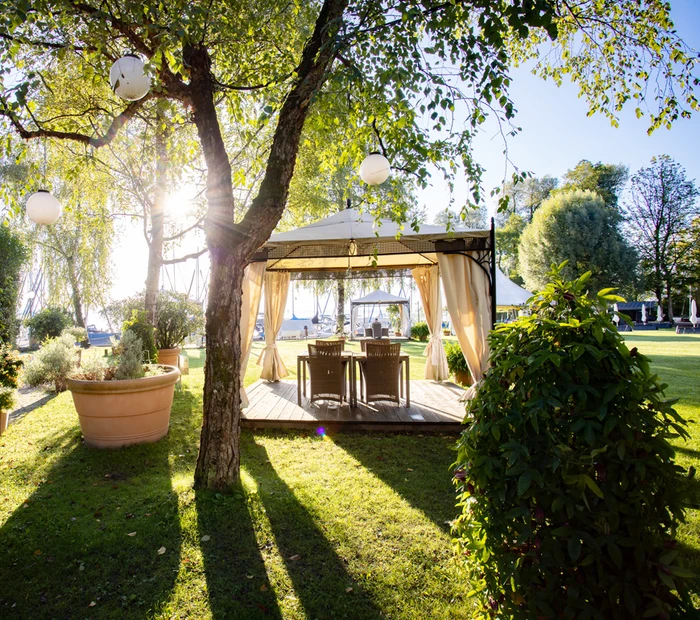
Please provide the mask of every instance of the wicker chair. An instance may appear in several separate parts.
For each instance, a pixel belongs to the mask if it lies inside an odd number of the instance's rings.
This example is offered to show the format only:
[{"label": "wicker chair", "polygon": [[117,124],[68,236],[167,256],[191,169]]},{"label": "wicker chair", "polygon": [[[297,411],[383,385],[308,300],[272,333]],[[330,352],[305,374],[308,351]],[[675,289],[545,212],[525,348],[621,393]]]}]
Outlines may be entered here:
[{"label": "wicker chair", "polygon": [[308,345],[309,355],[308,359],[310,384],[309,397],[311,403],[320,400],[330,400],[342,403],[346,398],[346,376],[347,360],[344,360],[341,354],[342,350],[342,343],[337,342],[330,346]]},{"label": "wicker chair", "polygon": [[340,351],[344,351],[345,342],[345,338],[340,338],[333,340],[316,340],[315,346],[319,348],[327,348],[336,347],[340,344]]},{"label": "wicker chair", "polygon": [[400,362],[401,344],[382,344],[372,341],[366,341],[366,358],[359,362],[365,387],[365,402],[372,402],[381,400],[392,401],[400,405]]},{"label": "wicker chair", "polygon": [[371,343],[373,345],[385,346],[391,344],[391,341],[388,339],[367,339],[363,340],[360,340],[361,351],[364,353],[366,350],[367,343]]}]

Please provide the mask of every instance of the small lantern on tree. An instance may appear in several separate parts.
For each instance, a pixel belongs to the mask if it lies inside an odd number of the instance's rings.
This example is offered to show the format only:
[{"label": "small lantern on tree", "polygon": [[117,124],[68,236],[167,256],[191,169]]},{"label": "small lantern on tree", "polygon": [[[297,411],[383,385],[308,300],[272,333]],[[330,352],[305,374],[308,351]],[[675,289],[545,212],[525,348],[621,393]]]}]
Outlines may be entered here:
[{"label": "small lantern on tree", "polygon": [[387,180],[391,171],[391,167],[388,159],[378,152],[372,152],[362,162],[360,168],[360,175],[363,181],[369,185],[379,185]]},{"label": "small lantern on tree", "polygon": [[135,101],[144,97],[148,92],[151,86],[151,80],[144,70],[144,64],[139,57],[133,54],[125,54],[112,65],[110,72],[110,81],[112,89],[119,97],[129,101]]},{"label": "small lantern on tree", "polygon": [[46,190],[41,189],[29,197],[26,204],[26,212],[29,218],[38,224],[49,225],[54,223],[60,216],[62,212],[62,208],[59,202],[51,193]]}]

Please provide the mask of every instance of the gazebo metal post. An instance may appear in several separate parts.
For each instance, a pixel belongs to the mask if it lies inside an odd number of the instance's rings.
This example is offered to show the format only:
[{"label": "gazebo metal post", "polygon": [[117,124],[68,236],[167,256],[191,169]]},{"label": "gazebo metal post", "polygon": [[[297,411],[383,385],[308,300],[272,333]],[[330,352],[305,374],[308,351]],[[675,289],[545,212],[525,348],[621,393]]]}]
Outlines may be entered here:
[{"label": "gazebo metal post", "polygon": [[496,283],[496,263],[495,240],[495,220],[492,216],[491,221],[490,233],[491,259],[491,275],[490,279],[491,285],[491,303],[492,325],[492,329],[495,327],[497,312]]}]

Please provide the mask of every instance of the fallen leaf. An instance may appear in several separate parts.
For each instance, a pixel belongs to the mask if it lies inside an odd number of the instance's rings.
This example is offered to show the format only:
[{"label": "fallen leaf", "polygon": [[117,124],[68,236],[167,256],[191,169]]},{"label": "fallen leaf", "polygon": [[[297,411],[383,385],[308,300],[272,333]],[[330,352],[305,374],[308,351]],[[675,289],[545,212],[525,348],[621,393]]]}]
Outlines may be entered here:
[{"label": "fallen leaf", "polygon": [[150,517],[151,515],[151,513],[145,513],[146,518],[147,517]]},{"label": "fallen leaf", "polygon": [[254,578],[254,575],[250,574],[247,574],[246,576],[247,580],[248,578],[249,580]]},{"label": "fallen leaf", "polygon": [[263,592],[268,590],[267,586],[268,585],[264,584],[260,587],[260,591]]},{"label": "fallen leaf", "polygon": [[34,555],[38,556],[42,554],[41,550],[36,550],[34,553]]},{"label": "fallen leaf", "polygon": [[157,553],[160,555],[161,555],[165,554],[166,550],[166,549],[163,545],[162,547],[158,549]]},{"label": "fallen leaf", "polygon": [[95,605],[96,607],[96,603],[95,601],[91,601],[89,605],[90,608],[94,607]]},{"label": "fallen leaf", "polygon": [[136,536],[137,532],[136,531],[128,533],[128,536],[132,537]]},{"label": "fallen leaf", "polygon": [[411,468],[407,468],[407,470],[405,471],[411,472],[415,471]]},{"label": "fallen leaf", "polygon": [[203,535],[201,539],[202,542],[207,542],[209,541],[211,537],[208,535]]},{"label": "fallen leaf", "polygon": [[288,558],[292,561],[296,561],[302,558],[301,557],[299,554],[296,554]]},{"label": "fallen leaf", "polygon": [[345,591],[346,593],[350,593],[353,592],[353,588],[351,587],[347,587]]}]

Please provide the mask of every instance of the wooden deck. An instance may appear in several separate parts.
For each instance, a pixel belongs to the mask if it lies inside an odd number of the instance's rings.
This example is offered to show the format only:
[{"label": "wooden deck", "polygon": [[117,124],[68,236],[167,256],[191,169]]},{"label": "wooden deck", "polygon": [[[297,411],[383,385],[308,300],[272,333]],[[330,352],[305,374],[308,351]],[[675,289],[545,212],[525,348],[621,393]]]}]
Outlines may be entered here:
[{"label": "wooden deck", "polygon": [[246,389],[250,405],[243,412],[242,426],[249,428],[291,428],[314,429],[320,426],[333,430],[422,431],[463,431],[464,404],[457,401],[464,390],[452,383],[439,384],[431,381],[411,381],[411,406],[407,408],[390,402],[380,402],[369,405],[358,401],[358,407],[323,401],[311,405],[305,396],[301,407],[297,405],[297,381],[282,381],[274,383],[260,380]]}]

